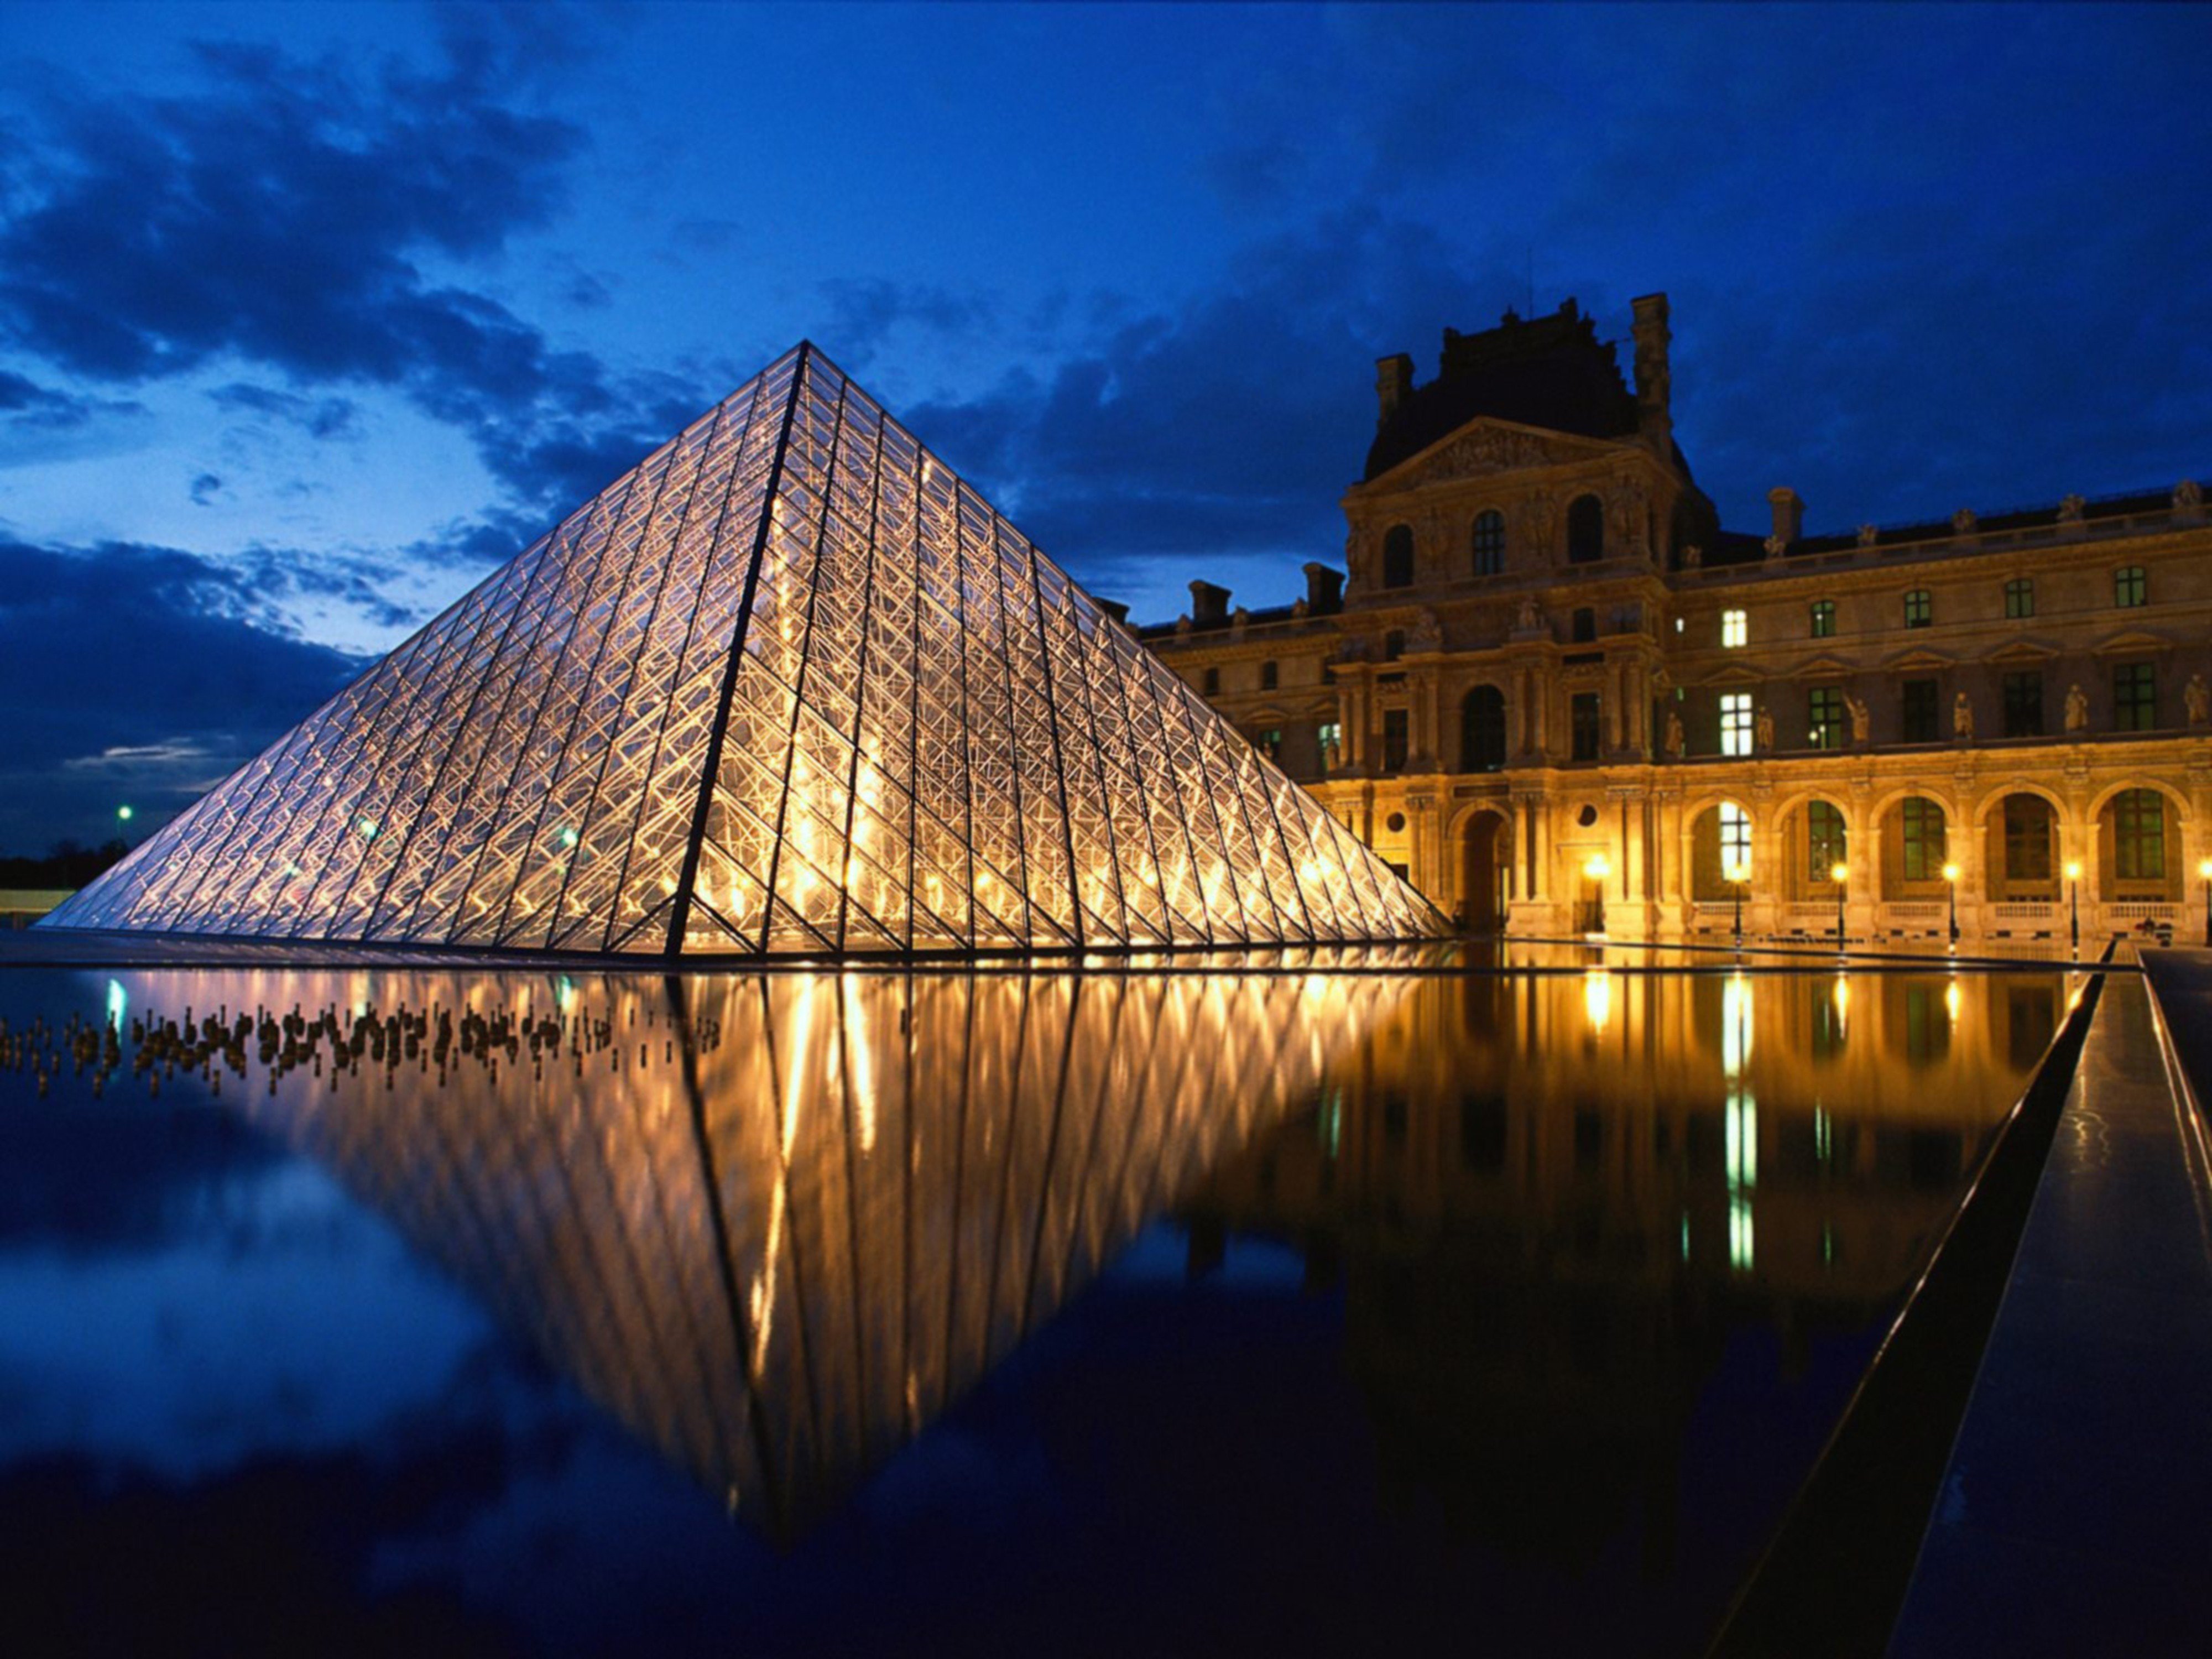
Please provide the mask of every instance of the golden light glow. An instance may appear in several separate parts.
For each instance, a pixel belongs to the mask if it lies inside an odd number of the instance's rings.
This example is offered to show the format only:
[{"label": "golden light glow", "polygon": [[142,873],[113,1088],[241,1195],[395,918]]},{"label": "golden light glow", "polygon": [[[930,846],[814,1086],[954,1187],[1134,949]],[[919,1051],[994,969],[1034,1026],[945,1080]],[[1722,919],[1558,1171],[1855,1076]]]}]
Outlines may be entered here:
[{"label": "golden light glow", "polygon": [[1738,863],[1729,867],[1724,873],[1724,878],[1731,884],[1741,885],[1748,882],[1750,872],[1748,864]]},{"label": "golden light glow", "polygon": [[2212,857],[2200,860],[2197,868],[2197,872],[2201,878],[2212,882]]},{"label": "golden light glow", "polygon": [[1954,862],[1947,862],[1942,867],[1942,877],[1948,883],[1955,884],[1959,879],[1961,872],[1960,866]]},{"label": "golden light glow", "polygon": [[1838,862],[1831,866],[1829,874],[1832,882],[1840,884],[1846,881],[1850,873],[1849,867],[1845,863]]},{"label": "golden light glow", "polygon": [[1592,968],[1585,971],[1583,992],[1586,1018],[1594,1035],[1602,1036],[1609,1022],[1613,999],[1613,985],[1610,971],[1603,968]]},{"label": "golden light glow", "polygon": [[1593,854],[1584,865],[1584,874],[1593,880],[1601,881],[1607,878],[1612,872],[1609,860],[1603,853]]},{"label": "golden light glow", "polygon": [[2065,877],[2069,881],[2078,881],[2081,877],[2083,866],[2079,860],[2070,860],[2066,863],[2064,869]]},{"label": "golden light glow", "polygon": [[1951,1021],[1955,1024],[1960,1018],[1963,1002],[1961,987],[1954,981],[1947,987],[1944,1001]]}]

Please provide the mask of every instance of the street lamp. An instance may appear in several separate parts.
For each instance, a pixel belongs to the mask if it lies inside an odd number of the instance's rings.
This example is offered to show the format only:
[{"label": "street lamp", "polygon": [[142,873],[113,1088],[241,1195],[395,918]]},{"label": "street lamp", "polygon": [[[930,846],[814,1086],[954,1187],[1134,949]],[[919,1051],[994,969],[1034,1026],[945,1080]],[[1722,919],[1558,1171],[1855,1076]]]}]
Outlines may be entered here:
[{"label": "street lamp", "polygon": [[1739,862],[1729,866],[1724,873],[1734,890],[1735,909],[1734,914],[1734,946],[1738,952],[1741,951],[1743,940],[1743,909],[1744,890],[1748,879],[1749,869],[1746,864]]},{"label": "street lamp", "polygon": [[1836,929],[1839,954],[1846,949],[1844,909],[1849,867],[1845,863],[1838,861],[1832,865],[1829,873],[1836,890]]},{"label": "street lamp", "polygon": [[2205,943],[2208,947],[2212,947],[2212,858],[2201,859],[2198,866],[2198,874],[2205,884],[2205,902],[2206,911]]},{"label": "street lamp", "polygon": [[2082,866],[2079,860],[2069,860],[2064,866],[2064,872],[2069,887],[2070,942],[2072,949],[2078,953],[2080,943],[2078,884],[2082,873]]},{"label": "street lamp", "polygon": [[1600,935],[1605,934],[1605,883],[1610,872],[1609,860],[1603,853],[1592,854],[1584,866],[1584,875],[1595,884],[1596,894],[1593,932]]},{"label": "street lamp", "polygon": [[1948,935],[1951,945],[1955,948],[1960,938],[1956,898],[1957,884],[1960,873],[1960,867],[1956,862],[1947,862],[1942,867],[1942,873],[1948,887],[1949,904]]}]

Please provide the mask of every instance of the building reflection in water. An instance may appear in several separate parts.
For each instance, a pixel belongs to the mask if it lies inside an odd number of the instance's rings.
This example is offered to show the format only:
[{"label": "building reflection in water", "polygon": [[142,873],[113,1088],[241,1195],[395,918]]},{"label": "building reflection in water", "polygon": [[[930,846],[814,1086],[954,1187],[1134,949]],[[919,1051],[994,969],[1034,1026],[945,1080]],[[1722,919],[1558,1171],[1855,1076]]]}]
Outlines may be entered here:
[{"label": "building reflection in water", "polygon": [[[1328,1060],[1405,993],[1403,980],[1379,976],[793,974],[574,981],[381,972],[136,975],[127,1003],[157,1031],[185,1013],[222,1038],[184,1057],[185,1069],[237,1075],[226,1099],[331,1169],[606,1408],[772,1534],[801,1528],[957,1400],[1229,1152],[1314,1094]],[[161,1073],[159,1041],[138,1045],[140,1073]]]},{"label": "building reflection in water", "polygon": [[[1382,1490],[1442,1504],[1458,1531],[1567,1566],[1590,1562],[1634,1516],[1644,1572],[1671,1577],[1684,1482],[1733,1457],[1772,1489],[1733,1508],[1694,1554],[1723,1596],[1824,1437],[1850,1375],[1784,1447],[1695,1410],[1731,1342],[1753,1332],[1797,1376],[1832,1334],[1868,1346],[1958,1200],[1965,1176],[2057,1027],[2067,988],[2058,975],[1641,973],[1601,969],[1543,975],[794,974],[572,981],[400,973],[133,975],[132,1020],[220,1006],[222,1037],[176,1062],[236,1075],[224,1098],[331,1169],[629,1427],[771,1534],[801,1528],[940,1414],[1161,1216],[1188,1228],[1191,1271],[1204,1274],[1244,1237],[1301,1250],[1309,1289],[1342,1287],[1346,1365],[1364,1395]],[[118,1064],[148,1071],[164,1037]]]},{"label": "building reflection in water", "polygon": [[[1365,1394],[1384,1485],[1419,1492],[1512,1554],[1585,1565],[1638,1513],[1647,1573],[1673,1565],[1686,1455],[1706,1480],[1729,1456],[1772,1462],[1773,1503],[1784,1501],[1833,1417],[1796,1449],[1757,1443],[1776,1424],[1744,1425],[1735,1452],[1711,1444],[1738,1430],[1707,1421],[1702,1449],[1691,1419],[1725,1350],[1747,1333],[1774,1345],[1784,1377],[1802,1374],[1823,1336],[1851,1339],[1856,1366],[1932,1247],[1986,1140],[2022,1089],[2064,1013],[2065,981],[2052,973],[1953,979],[1937,973],[1640,975],[1594,969],[1582,975],[1424,980],[1329,1075],[1319,1108],[1227,1160],[1186,1207],[1210,1259],[1237,1234],[1277,1238],[1304,1250],[1310,1285],[1343,1285],[1348,1364]],[[1747,1553],[1774,1512],[1744,1504]]]}]

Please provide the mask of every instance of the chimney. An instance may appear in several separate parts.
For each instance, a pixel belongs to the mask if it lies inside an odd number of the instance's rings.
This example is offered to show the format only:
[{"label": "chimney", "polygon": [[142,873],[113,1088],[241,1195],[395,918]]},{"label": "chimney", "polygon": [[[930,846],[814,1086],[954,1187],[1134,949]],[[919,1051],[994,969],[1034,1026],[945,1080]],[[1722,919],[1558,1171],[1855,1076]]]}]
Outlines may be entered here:
[{"label": "chimney", "polygon": [[1115,623],[1127,628],[1129,607],[1127,604],[1098,598],[1096,601],[1099,606]]},{"label": "chimney", "polygon": [[1379,404],[1378,428],[1388,422],[1413,389],[1413,365],[1411,356],[1402,353],[1377,360],[1376,389]]},{"label": "chimney", "polygon": [[1784,486],[1770,489],[1768,495],[1772,514],[1772,539],[1786,546],[1801,539],[1803,502],[1793,489]]},{"label": "chimney", "polygon": [[1672,459],[1670,387],[1668,303],[1663,292],[1633,299],[1634,374],[1640,435],[1665,461]]},{"label": "chimney", "polygon": [[1201,627],[1220,624],[1226,622],[1231,590],[1199,580],[1194,580],[1188,584],[1193,598],[1192,618],[1195,626]]},{"label": "chimney", "polygon": [[1307,583],[1308,613],[1313,616],[1333,614],[1341,610],[1342,573],[1319,562],[1307,562],[1303,567]]}]

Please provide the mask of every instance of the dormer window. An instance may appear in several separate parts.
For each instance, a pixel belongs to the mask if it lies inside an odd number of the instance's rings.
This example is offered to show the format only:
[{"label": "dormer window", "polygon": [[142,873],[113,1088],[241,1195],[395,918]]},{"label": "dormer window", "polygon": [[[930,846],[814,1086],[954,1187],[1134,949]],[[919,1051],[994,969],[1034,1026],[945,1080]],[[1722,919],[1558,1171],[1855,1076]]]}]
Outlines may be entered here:
[{"label": "dormer window", "polygon": [[1494,509],[1480,513],[1474,520],[1472,532],[1473,574],[1478,577],[1498,575],[1502,573],[1504,543],[1504,524],[1502,514]]},{"label": "dormer window", "polygon": [[1567,518],[1568,560],[1573,563],[1596,562],[1604,557],[1604,507],[1597,495],[1586,494],[1577,498],[1569,507]]},{"label": "dormer window", "polygon": [[1385,588],[1401,588],[1413,586],[1414,567],[1413,532],[1410,526],[1401,524],[1392,526],[1386,533],[1383,543],[1382,567],[1382,586]]}]

